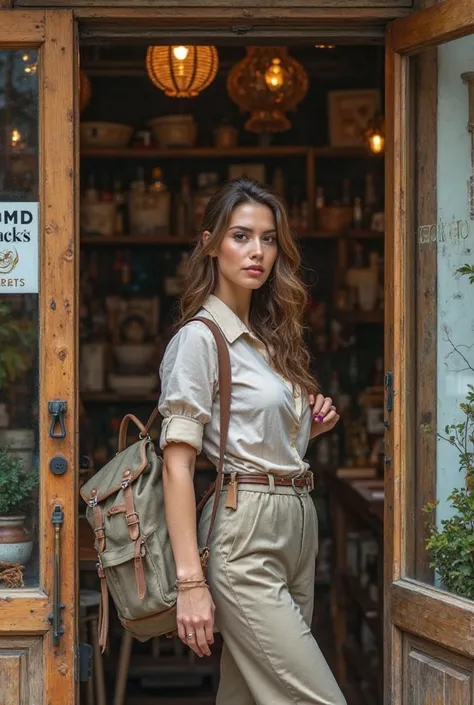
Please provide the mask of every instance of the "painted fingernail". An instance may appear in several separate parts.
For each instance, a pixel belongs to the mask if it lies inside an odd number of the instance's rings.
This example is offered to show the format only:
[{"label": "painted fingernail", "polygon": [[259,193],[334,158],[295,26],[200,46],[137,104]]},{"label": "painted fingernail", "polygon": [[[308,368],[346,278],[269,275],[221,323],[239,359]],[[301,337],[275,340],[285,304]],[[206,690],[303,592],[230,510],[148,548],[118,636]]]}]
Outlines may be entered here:
[{"label": "painted fingernail", "polygon": [[319,414],[320,415],[316,415],[313,417],[315,421],[320,422],[322,422],[324,417],[323,416]]}]

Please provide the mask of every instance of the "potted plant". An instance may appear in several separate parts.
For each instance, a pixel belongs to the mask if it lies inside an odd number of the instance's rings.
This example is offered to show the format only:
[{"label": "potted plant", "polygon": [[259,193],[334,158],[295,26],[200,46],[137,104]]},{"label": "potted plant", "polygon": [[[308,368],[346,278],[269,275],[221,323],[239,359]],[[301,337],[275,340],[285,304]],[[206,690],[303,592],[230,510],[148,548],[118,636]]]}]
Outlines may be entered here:
[{"label": "potted plant", "polygon": [[[465,401],[459,405],[464,419],[459,423],[446,426],[444,434],[438,433],[438,437],[449,443],[458,450],[459,468],[464,476],[463,486],[452,491],[448,498],[454,511],[450,518],[441,521],[441,527],[437,526],[434,520],[434,513],[437,503],[430,503],[423,508],[430,518],[429,529],[429,536],[426,543],[426,548],[431,560],[430,567],[435,568],[445,588],[451,592],[470,599],[474,599],[474,386],[469,384]],[[469,277],[469,283],[474,285],[474,266],[467,264],[457,270],[458,273]],[[474,367],[463,353],[453,343],[453,349],[462,356],[465,367],[474,373]]]},{"label": "potted plant", "polygon": [[20,321],[15,319],[8,304],[0,301],[0,443],[9,446],[21,456],[25,463],[25,469],[33,467],[34,431],[29,428],[8,428],[10,420],[7,410],[7,402],[9,389],[14,383],[23,378],[30,368],[34,357],[36,338],[36,327],[32,321],[24,320]]},{"label": "potted plant", "polygon": [[38,472],[33,470],[25,472],[23,460],[6,446],[0,445],[0,563],[16,563],[25,566],[31,557],[33,542],[31,534],[25,525],[25,520],[33,498],[32,491],[38,486]]}]

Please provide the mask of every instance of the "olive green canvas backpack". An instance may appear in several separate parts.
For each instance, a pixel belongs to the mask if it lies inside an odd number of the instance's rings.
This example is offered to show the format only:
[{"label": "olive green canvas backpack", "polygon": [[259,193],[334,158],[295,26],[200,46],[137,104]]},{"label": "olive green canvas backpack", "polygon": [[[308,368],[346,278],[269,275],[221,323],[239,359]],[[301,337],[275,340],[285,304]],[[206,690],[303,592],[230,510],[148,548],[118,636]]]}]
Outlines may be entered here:
[{"label": "olive green canvas backpack", "polygon": [[[87,505],[87,518],[95,534],[95,546],[98,556],[97,568],[101,585],[101,614],[99,622],[99,644],[103,650],[107,643],[109,592],[113,600],[123,627],[139,640],[144,641],[152,637],[172,633],[176,630],[176,571],[165,516],[162,474],[162,459],[156,452],[148,432],[159,414],[156,408],[145,426],[133,415],[127,414],[122,421],[119,434],[118,453],[80,489],[80,493]],[[206,544],[201,551],[201,561],[205,569],[209,553],[209,542],[216,515],[223,482],[223,466],[230,415],[231,375],[229,351],[225,340],[216,323],[204,318],[193,318],[207,326],[215,337],[218,353],[220,402],[220,456],[216,481],[200,504],[198,510],[214,490],[214,504]],[[126,448],[128,426],[132,420],[140,431],[138,441]]]}]

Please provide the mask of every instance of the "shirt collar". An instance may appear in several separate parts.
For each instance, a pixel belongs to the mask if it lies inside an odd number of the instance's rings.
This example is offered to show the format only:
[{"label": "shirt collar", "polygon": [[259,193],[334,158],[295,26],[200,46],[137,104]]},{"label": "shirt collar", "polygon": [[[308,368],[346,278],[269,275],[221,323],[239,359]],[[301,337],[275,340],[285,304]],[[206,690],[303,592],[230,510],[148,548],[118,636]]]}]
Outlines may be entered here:
[{"label": "shirt collar", "polygon": [[249,334],[249,330],[241,320],[224,302],[214,295],[210,295],[202,306],[212,317],[222,331],[229,344],[231,344],[243,334]]}]

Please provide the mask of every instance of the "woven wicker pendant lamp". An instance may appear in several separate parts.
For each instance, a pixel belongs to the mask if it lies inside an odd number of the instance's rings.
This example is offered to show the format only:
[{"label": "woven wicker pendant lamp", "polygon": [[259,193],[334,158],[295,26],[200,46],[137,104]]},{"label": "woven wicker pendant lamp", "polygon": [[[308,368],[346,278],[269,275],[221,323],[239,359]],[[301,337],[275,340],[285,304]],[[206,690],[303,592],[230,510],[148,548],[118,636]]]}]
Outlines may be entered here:
[{"label": "woven wicker pendant lamp", "polygon": [[147,71],[152,82],[168,96],[178,98],[191,98],[195,97],[212,83],[216,75],[218,67],[218,54],[216,48],[212,46],[152,46],[147,49],[146,64]]}]

